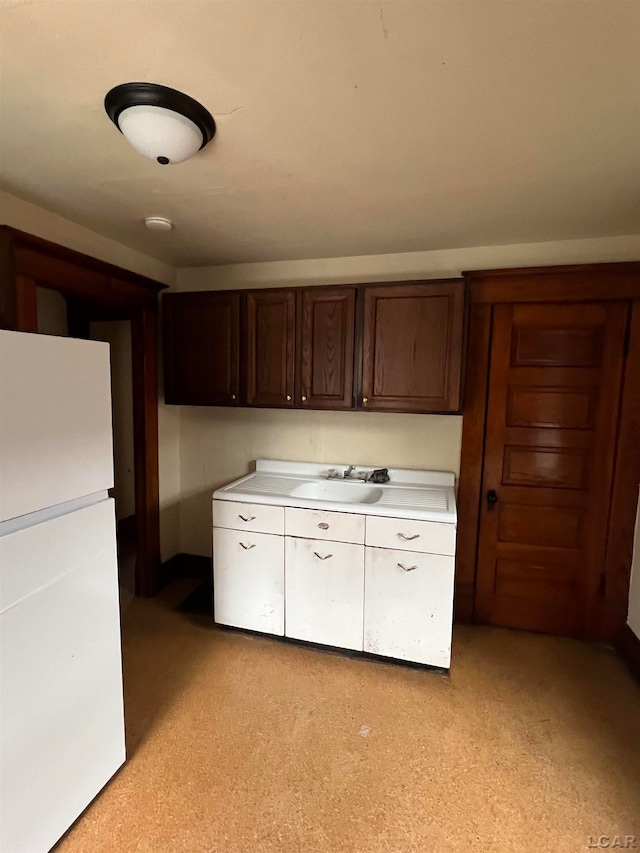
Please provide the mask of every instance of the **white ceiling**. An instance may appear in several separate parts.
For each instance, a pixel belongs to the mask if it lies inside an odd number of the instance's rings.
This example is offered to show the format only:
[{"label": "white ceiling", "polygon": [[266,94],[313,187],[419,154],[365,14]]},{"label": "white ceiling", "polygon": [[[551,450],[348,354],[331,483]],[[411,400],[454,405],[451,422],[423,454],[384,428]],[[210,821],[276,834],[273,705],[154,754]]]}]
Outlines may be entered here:
[{"label": "white ceiling", "polygon": [[[1,0],[0,13],[0,187],[150,255],[180,266],[411,251],[628,234],[640,231],[640,2],[581,0],[380,0],[298,0],[34,0]],[[114,85],[132,80],[158,82],[184,91],[201,101],[215,116],[219,133],[209,146],[185,164],[163,167],[137,154],[109,121],[103,109],[104,94]],[[149,214],[170,216],[176,227],[170,235],[148,234],[141,221]]]}]

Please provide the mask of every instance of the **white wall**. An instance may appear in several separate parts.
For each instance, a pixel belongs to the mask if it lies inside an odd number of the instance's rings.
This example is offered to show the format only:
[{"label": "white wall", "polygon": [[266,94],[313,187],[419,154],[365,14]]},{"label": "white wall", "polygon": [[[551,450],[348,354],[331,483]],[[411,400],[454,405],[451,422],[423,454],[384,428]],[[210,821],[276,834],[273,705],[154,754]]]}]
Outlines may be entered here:
[{"label": "white wall", "polygon": [[65,299],[59,292],[41,287],[36,287],[38,333],[64,337],[68,335],[67,316],[67,308]]},{"label": "white wall", "polygon": [[[173,267],[100,235],[76,223],[6,193],[0,191],[0,224],[8,225],[102,260],[170,285],[175,283],[176,272]],[[179,547],[178,507],[180,485],[178,435],[178,414],[175,409],[167,407],[161,402],[159,406],[160,485],[161,529],[161,549],[162,559],[167,559],[177,552]],[[48,333],[63,334],[59,306],[51,292],[43,289],[38,295]]]},{"label": "white wall", "polygon": [[132,366],[131,335],[131,322],[125,320],[92,322],[90,326],[91,339],[105,341],[110,344],[112,391],[114,462],[115,471],[113,496],[116,502],[116,514],[119,521],[135,514],[135,483]]},{"label": "white wall", "polygon": [[[257,457],[422,468],[459,472],[462,422],[461,416],[397,415],[382,413],[327,412],[181,407],[180,412],[180,549],[184,552],[209,555],[211,551],[211,492],[218,487],[249,472]],[[183,290],[272,287],[459,276],[463,270],[639,259],[640,255],[640,236],[510,246],[484,247],[442,251],[178,269],[177,288]]]},{"label": "white wall", "polygon": [[402,280],[414,278],[458,277],[462,271],[525,266],[602,262],[615,262],[640,259],[640,235],[565,241],[394,254],[242,264],[211,267],[178,268],[176,282],[177,290],[196,290],[248,288]]},{"label": "white wall", "polygon": [[634,546],[631,575],[628,614],[628,625],[639,640],[640,638],[640,488],[635,530]]}]

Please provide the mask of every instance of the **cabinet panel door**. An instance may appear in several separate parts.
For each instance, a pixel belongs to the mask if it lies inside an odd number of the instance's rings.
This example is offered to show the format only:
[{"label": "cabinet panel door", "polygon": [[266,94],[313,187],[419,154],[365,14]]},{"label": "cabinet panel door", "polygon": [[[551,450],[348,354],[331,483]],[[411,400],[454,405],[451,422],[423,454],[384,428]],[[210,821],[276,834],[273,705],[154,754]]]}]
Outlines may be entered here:
[{"label": "cabinet panel door", "polygon": [[239,391],[239,362],[240,294],[236,292],[171,293],[163,296],[165,402],[193,405],[238,405]]},{"label": "cabinet panel door", "polygon": [[456,280],[425,283],[365,287],[364,292],[363,372],[363,407],[368,410],[390,410],[412,412],[458,411],[460,407],[462,349],[464,317],[464,282]]},{"label": "cabinet panel door", "polygon": [[447,668],[450,664],[453,600],[454,557],[366,547],[365,565],[364,650],[374,654]]},{"label": "cabinet panel door", "polygon": [[268,534],[247,533],[243,531],[213,528],[214,619],[217,623],[283,636],[284,630],[284,537]]},{"label": "cabinet panel door", "polygon": [[299,325],[299,351],[300,377],[297,404],[311,408],[332,409],[353,409],[354,338],[356,289],[352,287],[342,288],[312,288],[302,290],[300,294]]},{"label": "cabinet panel door", "polygon": [[363,645],[364,546],[333,542],[309,540],[286,537],[286,636],[311,642],[362,651]]},{"label": "cabinet panel door", "polygon": [[295,294],[294,290],[266,290],[261,292],[252,292],[247,295],[246,314],[246,361],[247,405],[254,406],[291,407],[294,403]]}]

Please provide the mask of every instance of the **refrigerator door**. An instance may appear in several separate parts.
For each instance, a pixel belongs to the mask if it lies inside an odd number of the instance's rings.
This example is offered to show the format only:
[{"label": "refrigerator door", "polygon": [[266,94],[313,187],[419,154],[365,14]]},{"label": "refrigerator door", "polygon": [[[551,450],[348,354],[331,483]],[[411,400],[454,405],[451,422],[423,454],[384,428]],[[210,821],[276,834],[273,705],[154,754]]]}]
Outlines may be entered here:
[{"label": "refrigerator door", "polygon": [[0,521],[17,517],[80,497],[109,489],[113,486],[113,460],[109,347],[107,343],[0,330]]},{"label": "refrigerator door", "polygon": [[0,852],[5,853],[44,853],[50,849],[124,762],[125,750],[114,501],[107,500],[0,538],[0,719]]}]

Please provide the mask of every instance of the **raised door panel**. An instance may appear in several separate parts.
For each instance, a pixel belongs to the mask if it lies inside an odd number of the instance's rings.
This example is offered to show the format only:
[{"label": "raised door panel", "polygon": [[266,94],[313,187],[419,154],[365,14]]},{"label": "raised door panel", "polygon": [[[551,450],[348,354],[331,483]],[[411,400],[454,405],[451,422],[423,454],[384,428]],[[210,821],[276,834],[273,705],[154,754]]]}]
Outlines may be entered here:
[{"label": "raised door panel", "polygon": [[450,666],[453,602],[454,557],[366,547],[365,564],[364,652],[446,668]]},{"label": "raised door panel", "polygon": [[238,405],[240,391],[239,344],[240,324],[240,294],[236,292],[171,293],[163,296],[165,399],[167,403],[194,405]]},{"label": "raised door panel", "polygon": [[460,410],[461,370],[464,319],[464,282],[448,281],[365,287],[364,294],[363,370],[363,407],[368,410],[388,410],[418,412],[452,412]]},{"label": "raised door panel", "polygon": [[247,295],[245,337],[247,402],[248,406],[293,407],[295,364],[295,292],[291,290],[266,290],[258,292],[252,292]]},{"label": "raised door panel", "polygon": [[214,618],[217,623],[282,636],[284,632],[284,537],[275,535],[216,528],[213,532]]},{"label": "raised door panel", "polygon": [[344,543],[311,540],[286,537],[286,636],[315,643],[361,651],[363,647],[364,562],[364,546]]},{"label": "raised door panel", "polygon": [[297,404],[310,408],[331,409],[348,409],[353,407],[354,340],[356,288],[352,287],[344,288],[313,288],[302,290],[299,297],[299,325],[298,329],[300,376]]}]

